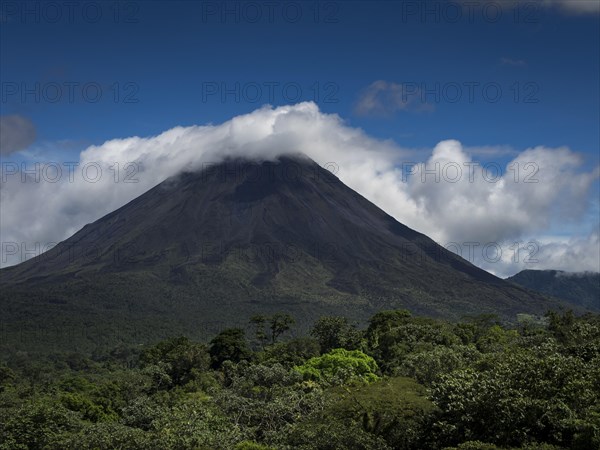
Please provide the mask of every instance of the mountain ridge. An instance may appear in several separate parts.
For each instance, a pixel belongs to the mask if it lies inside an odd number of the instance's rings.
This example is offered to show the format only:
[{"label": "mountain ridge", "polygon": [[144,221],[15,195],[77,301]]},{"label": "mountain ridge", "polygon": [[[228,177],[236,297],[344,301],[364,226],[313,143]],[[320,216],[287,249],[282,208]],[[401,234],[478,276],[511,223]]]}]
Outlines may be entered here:
[{"label": "mountain ridge", "polygon": [[506,279],[511,282],[540,293],[554,297],[593,311],[600,312],[600,273],[596,272],[569,272],[558,270],[524,270]]}]

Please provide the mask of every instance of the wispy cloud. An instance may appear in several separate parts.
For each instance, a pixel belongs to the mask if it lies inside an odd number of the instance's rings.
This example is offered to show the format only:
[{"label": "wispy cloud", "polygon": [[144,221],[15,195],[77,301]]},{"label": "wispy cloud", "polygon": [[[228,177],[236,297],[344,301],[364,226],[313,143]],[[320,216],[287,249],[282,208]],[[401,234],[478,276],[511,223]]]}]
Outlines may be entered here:
[{"label": "wispy cloud", "polygon": [[536,8],[542,8],[553,9],[567,15],[595,15],[600,13],[600,0],[517,0],[502,2],[498,2],[498,0],[482,0],[477,2],[473,2],[469,0],[459,0],[458,3],[465,5],[485,6],[490,3],[494,3],[503,7],[507,7],[511,8],[515,7],[519,8],[525,5],[532,11]]},{"label": "wispy cloud", "polygon": [[25,117],[18,115],[5,115],[0,117],[0,155],[7,155],[25,149],[35,141],[36,135],[36,131],[35,127],[31,121]]},{"label": "wispy cloud", "polygon": [[426,102],[421,94],[421,90],[415,84],[408,84],[396,83],[383,80],[377,80],[368,86],[359,96],[354,109],[355,113],[362,116],[372,115],[383,116],[390,116],[400,111],[417,112],[430,111],[434,110],[434,106]]},{"label": "wispy cloud", "polygon": [[513,66],[522,67],[527,65],[526,61],[519,59],[514,59],[506,57],[502,57],[500,61],[502,65]]},{"label": "wispy cloud", "polygon": [[519,154],[519,151],[512,147],[507,145],[489,145],[487,146],[476,146],[464,147],[464,151],[468,154],[472,156],[490,157],[503,156],[515,156]]},{"label": "wispy cloud", "polygon": [[549,6],[556,6],[565,12],[575,14],[600,14],[600,0],[543,0],[543,4],[544,3]]}]

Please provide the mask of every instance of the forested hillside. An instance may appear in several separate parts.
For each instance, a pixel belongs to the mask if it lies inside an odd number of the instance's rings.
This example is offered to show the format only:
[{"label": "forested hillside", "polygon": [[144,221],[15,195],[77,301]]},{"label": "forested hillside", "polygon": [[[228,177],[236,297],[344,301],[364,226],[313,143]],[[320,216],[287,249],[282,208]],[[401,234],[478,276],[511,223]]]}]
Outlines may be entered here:
[{"label": "forested hillside", "polygon": [[600,273],[594,272],[567,272],[555,270],[524,270],[507,279],[507,280],[524,287],[571,303],[586,308],[590,311],[596,312],[600,312]]},{"label": "forested hillside", "polygon": [[248,335],[240,329],[225,329],[205,344],[180,337],[141,347],[118,346],[110,351],[91,355],[56,353],[41,361],[22,351],[0,364],[0,449],[376,449],[600,449],[600,316],[549,313],[544,317],[520,316],[519,325],[511,330],[500,325],[494,316],[477,316],[455,323],[414,316],[402,309],[374,314],[366,329],[359,329],[343,317],[322,317],[312,326],[309,336],[290,338],[295,320],[286,314],[252,317],[253,334]]}]

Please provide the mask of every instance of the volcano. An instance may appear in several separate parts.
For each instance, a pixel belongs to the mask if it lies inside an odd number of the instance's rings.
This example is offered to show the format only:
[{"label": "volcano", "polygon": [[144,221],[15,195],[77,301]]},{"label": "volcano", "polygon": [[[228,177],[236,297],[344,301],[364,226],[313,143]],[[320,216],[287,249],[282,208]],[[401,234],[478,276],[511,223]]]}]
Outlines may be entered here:
[{"label": "volcano", "polygon": [[301,154],[269,161],[230,160],[169,178],[129,203],[94,222],[39,257],[0,271],[2,323],[7,342],[25,343],[48,341],[67,346],[72,342],[91,345],[117,341],[146,341],[182,332],[199,338],[229,326],[244,326],[252,314],[286,312],[295,317],[300,329],[322,315],[343,315],[361,322],[381,309],[406,308],[417,314],[455,319],[467,314],[494,313],[507,319],[518,313],[538,314],[558,305],[540,295],[495,277],[435,243],[426,236],[403,225],[344,184],[335,175]]}]

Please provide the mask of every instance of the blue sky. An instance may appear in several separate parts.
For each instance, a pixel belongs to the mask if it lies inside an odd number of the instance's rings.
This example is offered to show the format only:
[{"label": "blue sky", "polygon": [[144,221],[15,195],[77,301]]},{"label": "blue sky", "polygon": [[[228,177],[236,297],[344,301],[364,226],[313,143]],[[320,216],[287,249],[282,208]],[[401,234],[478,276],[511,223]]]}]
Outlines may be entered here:
[{"label": "blue sky", "polygon": [[[40,10],[38,16],[19,9],[2,26],[2,66],[0,74],[4,85],[3,114],[19,113],[32,118],[40,140],[79,140],[97,143],[115,137],[156,134],[173,126],[223,121],[235,115],[251,111],[263,103],[285,104],[297,99],[317,101],[323,111],[336,113],[374,135],[395,139],[409,146],[430,146],[445,138],[456,138],[469,145],[509,145],[521,148],[536,145],[567,145],[596,159],[599,142],[599,23],[597,15],[568,15],[557,9],[521,7],[521,20],[534,23],[517,23],[514,10],[505,1],[500,21],[492,24],[492,9],[485,15],[482,7],[475,8],[472,21],[463,11],[463,18],[452,24],[443,19],[452,18],[450,9],[422,17],[420,2],[283,2],[299,6],[302,17],[292,24],[296,9],[275,7],[271,24],[268,2],[253,2],[259,7],[241,9],[235,2],[123,2],[117,24],[113,2],[101,3],[102,18],[92,24],[94,9],[75,8],[70,21],[67,7],[61,8],[62,18],[58,23],[47,23],[54,12]],[[435,105],[434,112],[401,112],[388,117],[358,117],[352,111],[361,90],[376,80],[423,85],[442,94],[439,103],[432,92],[426,99]],[[87,102],[81,87],[74,87],[74,103],[70,103],[66,83],[100,83],[103,97],[93,104],[96,88],[90,87]],[[234,90],[236,83],[247,90],[238,103],[233,95],[208,95],[209,82]],[[503,90],[496,104],[491,102],[497,91],[490,86],[490,102],[484,98],[483,85],[496,82]],[[40,104],[30,93],[23,103],[21,83],[31,90],[40,82]],[[55,95],[50,82],[57,82],[64,90],[56,103],[50,103]],[[478,83],[471,104],[466,83]],[[285,83],[298,83],[302,91],[300,96],[293,84],[283,93]],[[457,83],[465,89],[459,96],[449,83]],[[232,12],[224,16],[211,11],[228,7]],[[252,82],[261,86],[262,95],[256,95]],[[11,81],[19,84],[17,94],[10,90]],[[267,83],[279,83],[270,95]],[[251,24],[256,11],[263,17]],[[315,8],[322,14],[318,21],[314,16]],[[121,97],[115,104],[115,91],[120,91]],[[518,88],[522,98],[514,99]]]},{"label": "blue sky", "polygon": [[[583,158],[582,172],[599,166],[600,24],[597,8],[566,6],[561,0],[523,1],[515,9],[514,2],[473,1],[471,11],[462,3],[399,1],[309,1],[287,2],[143,1],[54,3],[54,10],[43,2],[3,1],[0,18],[0,76],[2,83],[1,114],[23,117],[35,128],[35,139],[16,151],[3,151],[3,161],[41,159],[62,161],[75,160],[84,148],[110,139],[156,135],[173,127],[218,123],[252,111],[267,103],[277,106],[314,100],[322,112],[339,114],[348,126],[361,128],[371,137],[394,140],[400,147],[431,150],[440,140],[457,139],[467,148],[493,148],[493,153],[476,153],[477,160],[506,163],[525,148],[567,146]],[[588,200],[589,208],[579,223],[552,224],[544,233],[567,236],[592,230],[598,221],[599,185],[595,180]]]}]

